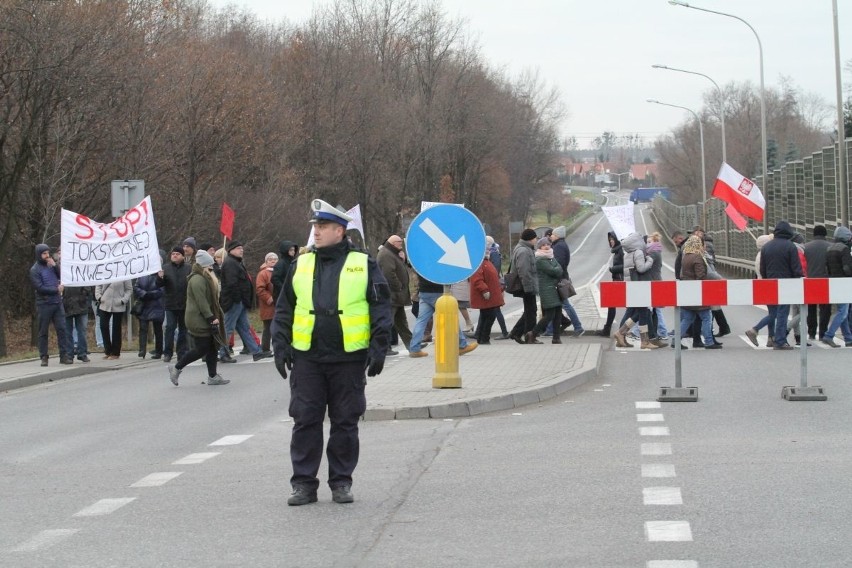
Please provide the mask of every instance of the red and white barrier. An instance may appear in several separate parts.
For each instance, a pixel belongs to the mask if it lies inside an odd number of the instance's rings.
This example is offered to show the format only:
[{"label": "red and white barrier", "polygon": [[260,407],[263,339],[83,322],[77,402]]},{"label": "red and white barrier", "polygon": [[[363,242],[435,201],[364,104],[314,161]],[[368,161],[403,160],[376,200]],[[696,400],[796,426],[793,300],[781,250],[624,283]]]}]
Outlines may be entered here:
[{"label": "red and white barrier", "polygon": [[852,303],[852,278],[801,278],[797,279],[715,280],[691,281],[658,281],[600,282],[600,303],[602,308],[615,307],[655,307],[729,305],[839,304]]}]

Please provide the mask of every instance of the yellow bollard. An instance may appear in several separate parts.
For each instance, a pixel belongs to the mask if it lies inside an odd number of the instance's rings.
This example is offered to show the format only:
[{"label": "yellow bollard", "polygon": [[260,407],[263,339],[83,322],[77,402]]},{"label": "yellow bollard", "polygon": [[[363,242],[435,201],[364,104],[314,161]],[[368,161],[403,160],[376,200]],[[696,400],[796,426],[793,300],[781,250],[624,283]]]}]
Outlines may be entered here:
[{"label": "yellow bollard", "polygon": [[433,378],[433,388],[461,388],[461,377],[458,370],[459,366],[459,322],[458,301],[449,293],[449,286],[445,286],[444,293],[437,301],[434,317],[435,351],[436,372]]}]

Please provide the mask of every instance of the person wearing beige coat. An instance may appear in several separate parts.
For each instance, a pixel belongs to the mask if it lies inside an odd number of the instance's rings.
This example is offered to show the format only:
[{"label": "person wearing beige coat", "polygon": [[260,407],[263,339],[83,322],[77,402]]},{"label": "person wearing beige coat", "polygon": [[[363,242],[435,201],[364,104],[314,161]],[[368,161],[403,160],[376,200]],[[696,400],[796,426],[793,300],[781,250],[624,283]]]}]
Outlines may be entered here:
[{"label": "person wearing beige coat", "polygon": [[100,327],[104,342],[104,359],[118,359],[121,353],[122,341],[122,320],[130,301],[133,290],[131,280],[119,281],[96,286],[95,291],[95,298],[98,308],[98,315],[100,319]]}]

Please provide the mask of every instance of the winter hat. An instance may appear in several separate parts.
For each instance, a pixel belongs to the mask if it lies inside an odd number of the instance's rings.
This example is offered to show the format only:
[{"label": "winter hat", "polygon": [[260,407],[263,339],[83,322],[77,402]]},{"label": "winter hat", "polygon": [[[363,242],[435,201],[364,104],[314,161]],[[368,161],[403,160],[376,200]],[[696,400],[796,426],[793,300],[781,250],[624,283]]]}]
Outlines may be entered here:
[{"label": "winter hat", "polygon": [[213,245],[207,242],[204,242],[200,245],[199,250],[205,250],[209,251],[210,248],[214,248]]},{"label": "winter hat", "polygon": [[241,242],[234,240],[229,243],[227,247],[227,252],[231,252],[235,248],[243,246]]},{"label": "winter hat", "polygon": [[813,237],[822,236],[824,237],[827,236],[827,231],[824,225],[816,225],[813,229]]},{"label": "winter hat", "polygon": [[486,238],[486,247],[490,248],[490,247],[494,245],[495,241],[493,237],[489,235],[487,235]]},{"label": "winter hat", "polygon": [[184,255],[184,249],[179,245],[175,245],[171,250],[172,253],[178,253],[182,255]]},{"label": "winter hat", "polygon": [[559,226],[554,229],[552,234],[557,238],[562,239],[564,239],[567,231],[565,226]]},{"label": "winter hat", "polygon": [[198,249],[195,238],[190,236],[185,239],[182,243],[182,245],[187,245],[197,251]]},{"label": "winter hat", "polygon": [[211,267],[214,263],[213,257],[205,250],[199,250],[196,254],[196,263],[203,268]]},{"label": "winter hat", "polygon": [[535,246],[536,250],[540,248],[544,245],[551,245],[551,240],[547,237],[542,237],[542,238],[538,240]]},{"label": "winter hat", "polygon": [[537,238],[537,233],[532,229],[528,228],[523,230],[520,237],[522,241],[529,241]]},{"label": "winter hat", "polygon": [[834,238],[836,241],[846,243],[852,240],[852,232],[849,228],[842,226],[838,226],[834,232]]}]

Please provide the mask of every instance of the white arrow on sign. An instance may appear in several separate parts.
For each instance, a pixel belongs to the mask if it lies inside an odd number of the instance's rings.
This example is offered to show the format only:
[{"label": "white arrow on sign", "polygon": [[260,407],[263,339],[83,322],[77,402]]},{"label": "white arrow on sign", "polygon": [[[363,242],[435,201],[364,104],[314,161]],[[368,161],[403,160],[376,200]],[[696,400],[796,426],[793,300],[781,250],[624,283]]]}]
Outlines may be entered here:
[{"label": "white arrow on sign", "polygon": [[472,268],[464,234],[454,243],[440,228],[433,223],[431,219],[427,218],[421,223],[420,228],[446,253],[437,261],[439,263],[466,269]]}]

